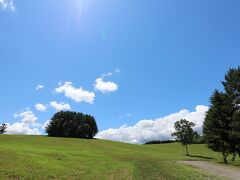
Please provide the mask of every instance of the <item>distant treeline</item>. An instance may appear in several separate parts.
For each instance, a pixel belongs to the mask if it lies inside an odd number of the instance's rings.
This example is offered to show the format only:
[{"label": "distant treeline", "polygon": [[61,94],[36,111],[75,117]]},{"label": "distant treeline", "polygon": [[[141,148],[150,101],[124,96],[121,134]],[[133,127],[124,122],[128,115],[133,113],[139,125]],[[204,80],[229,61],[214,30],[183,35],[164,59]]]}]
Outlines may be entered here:
[{"label": "distant treeline", "polygon": [[[205,143],[204,140],[203,136],[198,135],[195,131],[192,144],[203,144]],[[150,141],[145,143],[145,145],[156,144],[166,144],[178,142],[179,141],[173,140],[164,140],[162,141]]]},{"label": "distant treeline", "polygon": [[165,140],[163,141],[150,141],[145,143],[145,145],[154,144],[165,144],[174,143],[177,141],[173,140]]}]

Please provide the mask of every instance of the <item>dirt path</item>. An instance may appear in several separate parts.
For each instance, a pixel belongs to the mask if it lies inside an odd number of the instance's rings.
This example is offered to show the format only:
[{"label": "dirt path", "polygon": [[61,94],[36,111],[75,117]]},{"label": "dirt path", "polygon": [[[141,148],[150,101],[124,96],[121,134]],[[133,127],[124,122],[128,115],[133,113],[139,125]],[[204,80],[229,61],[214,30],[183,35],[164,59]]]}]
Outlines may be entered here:
[{"label": "dirt path", "polygon": [[240,168],[230,167],[231,166],[216,164],[204,161],[178,161],[178,163],[186,164],[189,165],[194,166],[209,172],[217,176],[220,176],[235,180],[239,180],[240,178]]}]

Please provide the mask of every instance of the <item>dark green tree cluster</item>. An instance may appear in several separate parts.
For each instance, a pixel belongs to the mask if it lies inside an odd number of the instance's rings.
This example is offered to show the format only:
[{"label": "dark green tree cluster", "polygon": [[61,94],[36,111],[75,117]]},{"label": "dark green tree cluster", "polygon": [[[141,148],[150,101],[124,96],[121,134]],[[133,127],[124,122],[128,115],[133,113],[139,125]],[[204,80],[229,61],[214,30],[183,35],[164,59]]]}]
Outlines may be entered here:
[{"label": "dark green tree cluster", "polygon": [[177,142],[174,140],[163,140],[161,141],[150,141],[145,143],[145,145],[158,144],[168,144]]},{"label": "dark green tree cluster", "polygon": [[62,137],[81,138],[92,139],[97,133],[98,132],[98,128],[94,117],[90,115],[86,115],[82,113],[73,112],[69,111],[63,112],[65,111],[61,111],[61,112],[56,113],[52,118],[50,122],[46,128],[46,132],[47,132],[49,136],[56,137]]},{"label": "dark green tree cluster", "polygon": [[209,110],[206,115],[203,129],[204,137],[205,141],[210,149],[215,150],[213,151],[221,152],[223,156],[224,162],[227,163],[227,158],[231,153],[233,156],[233,162],[238,154],[240,158],[240,66],[236,69],[230,69],[225,76],[225,80],[222,83],[224,87],[224,91],[223,92],[215,90],[210,100],[211,105]]},{"label": "dark green tree cluster", "polygon": [[2,124],[0,127],[0,134],[4,134],[6,132],[7,126],[6,124]]},{"label": "dark green tree cluster", "polygon": [[182,120],[176,122],[174,125],[176,132],[172,133],[172,136],[175,136],[177,141],[181,142],[186,148],[186,153],[188,157],[189,155],[188,148],[188,144],[192,144],[193,143],[194,135],[195,134],[192,128],[196,125],[195,124],[184,119],[180,119]]}]

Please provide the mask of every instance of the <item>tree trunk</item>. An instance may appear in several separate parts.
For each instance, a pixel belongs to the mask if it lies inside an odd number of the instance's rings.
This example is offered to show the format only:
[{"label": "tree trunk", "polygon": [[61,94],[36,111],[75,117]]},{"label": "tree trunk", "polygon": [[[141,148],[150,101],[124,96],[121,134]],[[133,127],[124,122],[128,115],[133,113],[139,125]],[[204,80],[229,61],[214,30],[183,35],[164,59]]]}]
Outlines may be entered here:
[{"label": "tree trunk", "polygon": [[188,147],[186,143],[186,150],[187,156],[189,156]]},{"label": "tree trunk", "polygon": [[227,154],[226,153],[222,153],[224,162],[226,164],[228,164],[227,159]]}]

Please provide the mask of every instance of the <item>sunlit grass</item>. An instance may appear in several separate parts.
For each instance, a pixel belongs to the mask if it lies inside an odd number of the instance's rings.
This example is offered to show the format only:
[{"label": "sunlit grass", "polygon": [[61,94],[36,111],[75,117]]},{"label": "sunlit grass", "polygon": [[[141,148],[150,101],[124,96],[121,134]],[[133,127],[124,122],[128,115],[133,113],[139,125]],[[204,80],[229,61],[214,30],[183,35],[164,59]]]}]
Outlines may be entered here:
[{"label": "sunlit grass", "polygon": [[98,140],[89,140],[58,138],[53,138],[41,136],[26,136],[0,135],[0,179],[196,179],[215,178],[204,172],[191,167],[178,164],[176,160],[202,160],[221,161],[221,155],[209,150],[203,145],[194,145],[190,146],[190,152],[193,157],[186,157],[184,147],[177,143],[172,144],[154,145],[134,145],[108,141]]}]

